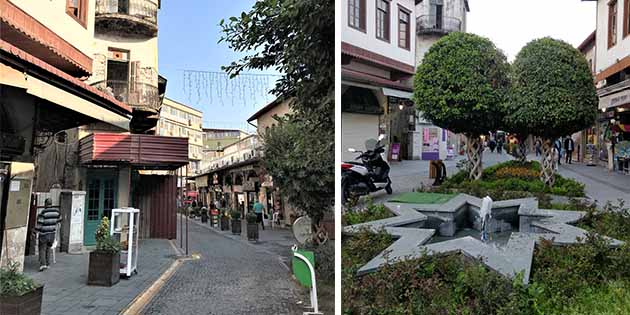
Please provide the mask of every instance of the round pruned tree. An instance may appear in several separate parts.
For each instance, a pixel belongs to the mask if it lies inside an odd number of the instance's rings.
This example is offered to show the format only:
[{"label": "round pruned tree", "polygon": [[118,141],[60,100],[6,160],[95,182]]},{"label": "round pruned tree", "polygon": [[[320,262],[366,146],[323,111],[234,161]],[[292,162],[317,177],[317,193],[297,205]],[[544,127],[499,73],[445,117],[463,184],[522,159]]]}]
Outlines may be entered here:
[{"label": "round pruned tree", "polygon": [[503,122],[506,97],[509,84],[508,74],[509,65],[505,56],[489,39],[472,34],[455,32],[445,36],[432,45],[417,69],[415,80],[414,101],[424,117],[437,126],[466,136],[467,157],[471,165],[469,176],[472,179],[480,179],[482,174],[482,144],[480,136],[501,128]]},{"label": "round pruned tree", "polygon": [[590,126],[596,120],[598,100],[591,71],[586,60],[579,51],[567,43],[547,37],[531,41],[519,52],[513,65],[512,74],[512,90],[509,103],[507,107],[509,114],[506,118],[506,123],[524,128],[528,133],[543,138],[543,147],[541,180],[548,186],[553,186],[555,179],[555,172],[552,145],[554,139],[574,133]]}]

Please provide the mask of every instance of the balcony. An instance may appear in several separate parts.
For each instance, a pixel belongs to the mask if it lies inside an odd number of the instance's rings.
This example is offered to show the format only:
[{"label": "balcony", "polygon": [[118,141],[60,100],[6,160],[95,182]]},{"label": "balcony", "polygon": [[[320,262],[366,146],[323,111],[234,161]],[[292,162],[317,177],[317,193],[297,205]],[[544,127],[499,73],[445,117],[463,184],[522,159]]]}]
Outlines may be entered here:
[{"label": "balcony", "polygon": [[157,20],[158,5],[152,1],[146,0],[96,0],[95,27],[95,33],[142,37],[153,37],[157,36],[158,29]]},{"label": "balcony", "polygon": [[132,107],[136,111],[141,111],[151,113],[156,113],[159,111],[161,104],[161,100],[157,86],[153,86],[149,84],[136,82],[109,80],[105,80],[92,84],[98,89],[106,93],[111,95],[118,100]]},{"label": "balcony", "polygon": [[417,35],[436,34],[447,34],[451,32],[457,32],[462,31],[462,22],[459,18],[433,15],[422,15],[416,18],[416,25]]}]

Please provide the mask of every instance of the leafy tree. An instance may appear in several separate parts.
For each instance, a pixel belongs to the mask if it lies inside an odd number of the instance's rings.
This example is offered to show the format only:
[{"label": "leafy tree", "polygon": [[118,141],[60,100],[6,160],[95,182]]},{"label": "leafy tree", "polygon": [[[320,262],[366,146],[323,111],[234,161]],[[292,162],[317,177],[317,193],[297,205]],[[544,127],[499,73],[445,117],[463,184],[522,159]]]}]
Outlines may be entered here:
[{"label": "leafy tree", "polygon": [[230,48],[238,52],[246,52],[246,56],[222,68],[234,77],[244,70],[251,69],[259,70],[273,68],[283,74],[271,92],[281,99],[288,99],[294,113],[279,120],[279,124],[263,136],[265,155],[264,166],[291,204],[306,212],[317,224],[326,211],[331,211],[334,200],[334,14],[334,0],[258,0],[250,11],[220,23],[223,33],[222,41],[227,42]]},{"label": "leafy tree", "polygon": [[504,116],[503,109],[509,83],[508,75],[509,65],[504,55],[490,40],[476,35],[456,32],[443,37],[430,48],[417,70],[415,81],[414,100],[422,114],[435,125],[465,135],[467,139],[467,156],[472,166],[469,175],[470,179],[480,179],[482,174],[482,145],[480,136],[501,128]]},{"label": "leafy tree", "polygon": [[587,62],[580,52],[567,43],[562,41],[549,38],[542,38],[530,42],[519,52],[513,65],[513,87],[508,108],[509,114],[506,119],[507,123],[523,128],[527,133],[543,138],[543,147],[541,179],[549,186],[553,186],[555,180],[552,141],[558,137],[570,135],[591,125],[596,118],[598,100],[591,72]]}]

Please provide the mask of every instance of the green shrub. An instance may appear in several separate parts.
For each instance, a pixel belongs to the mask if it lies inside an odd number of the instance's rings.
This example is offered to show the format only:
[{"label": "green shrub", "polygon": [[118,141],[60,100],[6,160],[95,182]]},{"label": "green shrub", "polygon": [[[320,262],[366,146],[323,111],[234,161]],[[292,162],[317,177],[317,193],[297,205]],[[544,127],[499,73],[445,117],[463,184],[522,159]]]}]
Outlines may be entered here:
[{"label": "green shrub", "polygon": [[[256,214],[252,212],[248,212],[246,216],[246,220],[248,224],[256,224],[257,219],[257,215]],[[239,214],[240,216],[240,213]]]},{"label": "green shrub", "polygon": [[241,212],[237,210],[232,210],[231,209],[230,214],[231,219],[236,220],[240,220],[241,216]]},{"label": "green shrub", "polygon": [[34,281],[26,276],[22,273],[18,271],[19,264],[15,262],[13,262],[8,264],[8,268],[0,268],[0,297],[12,297],[21,296],[34,290],[39,286]]},{"label": "green shrub", "polygon": [[326,282],[334,284],[335,272],[335,245],[334,241],[328,241],[320,245],[316,245],[311,242],[304,245],[303,249],[315,252],[314,253],[315,259],[315,267],[317,279]]},{"label": "green shrub", "polygon": [[363,209],[351,211],[346,212],[343,217],[343,221],[347,225],[352,225],[372,221],[388,218],[394,215],[382,204],[375,204],[371,201],[368,201],[367,206]]},{"label": "green shrub", "polygon": [[120,251],[120,245],[119,241],[111,237],[110,232],[110,225],[108,217],[104,216],[102,219],[100,224],[97,229],[95,233],[96,246],[96,250],[101,252],[116,253]]},{"label": "green shrub", "polygon": [[556,176],[556,181],[553,187],[546,187],[542,181],[535,175],[540,173],[541,168],[539,162],[533,161],[522,163],[516,160],[513,160],[487,167],[483,172],[482,179],[477,181],[469,180],[467,174],[463,172],[459,172],[447,179],[442,186],[445,189],[456,189],[463,193],[469,194],[480,197],[491,194],[487,192],[506,191],[516,191],[536,193],[545,193],[564,196],[577,197],[581,197],[585,196],[584,189],[584,185],[572,179],[563,178],[559,175]]}]

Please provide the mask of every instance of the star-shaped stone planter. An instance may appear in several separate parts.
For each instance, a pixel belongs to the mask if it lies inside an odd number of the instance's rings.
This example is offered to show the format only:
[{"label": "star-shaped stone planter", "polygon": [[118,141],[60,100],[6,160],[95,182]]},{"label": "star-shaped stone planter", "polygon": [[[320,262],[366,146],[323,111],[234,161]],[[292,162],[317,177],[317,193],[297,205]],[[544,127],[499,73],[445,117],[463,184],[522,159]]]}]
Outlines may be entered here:
[{"label": "star-shaped stone planter", "polygon": [[[506,242],[483,242],[470,235],[461,235],[462,230],[479,234],[481,222],[479,214],[482,200],[473,196],[460,194],[443,204],[410,204],[386,202],[385,206],[394,213],[395,217],[345,227],[342,232],[350,234],[366,229],[375,232],[383,230],[398,240],[358,270],[359,275],[375,271],[385,264],[391,264],[397,261],[414,259],[426,255],[453,253],[458,252],[470,257],[479,258],[489,268],[511,278],[522,272],[524,284],[529,282],[532,261],[535,244],[542,239],[551,240],[554,245],[566,245],[578,243],[586,239],[587,231],[572,225],[584,216],[585,212],[538,209],[538,201],[534,198],[517,199],[494,202],[492,206],[492,217],[488,224],[491,234],[509,235]],[[619,247],[623,242],[608,237],[611,247]],[[438,238],[444,240],[432,242]]]}]

